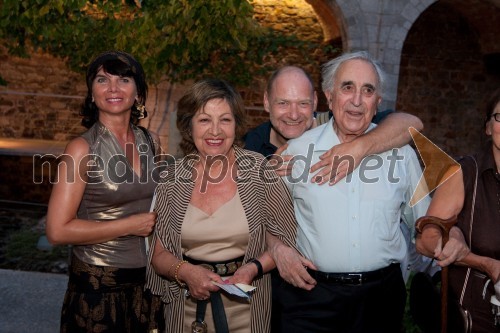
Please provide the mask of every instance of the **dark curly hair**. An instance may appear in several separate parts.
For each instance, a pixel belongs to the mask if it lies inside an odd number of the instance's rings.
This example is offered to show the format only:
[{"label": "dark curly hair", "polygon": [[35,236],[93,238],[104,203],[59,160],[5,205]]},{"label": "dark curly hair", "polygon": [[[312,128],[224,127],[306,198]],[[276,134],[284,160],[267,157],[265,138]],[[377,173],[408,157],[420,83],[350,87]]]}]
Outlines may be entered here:
[{"label": "dark curly hair", "polygon": [[[131,55],[125,52],[119,51],[107,51],[97,56],[90,64],[87,69],[86,78],[86,82],[88,91],[83,105],[80,114],[83,118],[82,125],[89,129],[98,119],[98,109],[96,105],[92,100],[92,84],[99,70],[102,69],[107,73],[113,75],[117,75],[121,77],[128,77],[134,79],[137,89],[138,94],[137,99],[140,104],[144,105],[146,101],[148,87],[145,78],[144,70],[139,62]],[[135,104],[132,106],[131,123],[137,124],[140,118],[140,113]],[[144,118],[148,115],[144,110]]]},{"label": "dark curly hair", "polygon": [[176,123],[182,138],[179,146],[185,155],[197,152],[192,136],[192,120],[195,114],[200,110],[202,110],[209,101],[215,99],[223,99],[228,103],[233,115],[235,119],[235,144],[242,146],[243,142],[242,138],[246,132],[247,126],[247,120],[243,101],[241,96],[230,84],[223,80],[219,79],[204,79],[197,82],[190,87],[179,101],[178,106]]}]

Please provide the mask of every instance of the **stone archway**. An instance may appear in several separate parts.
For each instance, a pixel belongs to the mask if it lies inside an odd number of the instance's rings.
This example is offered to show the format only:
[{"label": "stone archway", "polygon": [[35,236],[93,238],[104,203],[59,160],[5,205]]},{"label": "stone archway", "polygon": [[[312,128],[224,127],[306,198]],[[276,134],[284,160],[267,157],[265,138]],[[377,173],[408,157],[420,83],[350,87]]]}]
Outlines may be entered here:
[{"label": "stone archway", "polygon": [[340,8],[336,6],[329,6],[325,1],[321,0],[306,0],[312,7],[317,16],[323,30],[324,38],[325,43],[338,43],[338,41],[343,41],[345,36],[345,32],[342,28],[346,25],[343,23],[339,24],[338,20],[342,18],[342,15],[340,15]]},{"label": "stone archway", "polygon": [[341,23],[338,30],[342,32],[342,42],[346,51],[366,50],[372,54],[381,64],[388,76],[384,99],[381,105],[381,109],[394,109],[396,103],[401,49],[409,29],[423,10],[437,0],[421,0],[416,2],[396,1],[385,1],[381,0],[375,1],[329,0],[328,5]]},{"label": "stone archway", "polygon": [[419,116],[425,124],[424,134],[445,151],[454,156],[465,154],[477,150],[484,138],[483,121],[483,106],[488,94],[500,85],[500,74],[497,66],[487,64],[487,59],[500,51],[500,42],[492,36],[498,36],[498,28],[492,26],[490,22],[497,22],[500,18],[500,7],[488,1],[479,1],[441,0],[432,5],[419,17],[410,30],[404,44],[401,59],[397,108]]}]

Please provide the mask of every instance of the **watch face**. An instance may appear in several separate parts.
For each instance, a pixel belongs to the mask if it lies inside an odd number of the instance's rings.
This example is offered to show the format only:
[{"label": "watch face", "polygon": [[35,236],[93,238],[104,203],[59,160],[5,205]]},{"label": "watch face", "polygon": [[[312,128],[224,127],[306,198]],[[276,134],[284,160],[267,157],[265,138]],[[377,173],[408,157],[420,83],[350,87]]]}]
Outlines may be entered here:
[{"label": "watch face", "polygon": [[192,324],[192,333],[206,333],[207,331],[207,325],[203,320],[202,322],[194,321]]}]

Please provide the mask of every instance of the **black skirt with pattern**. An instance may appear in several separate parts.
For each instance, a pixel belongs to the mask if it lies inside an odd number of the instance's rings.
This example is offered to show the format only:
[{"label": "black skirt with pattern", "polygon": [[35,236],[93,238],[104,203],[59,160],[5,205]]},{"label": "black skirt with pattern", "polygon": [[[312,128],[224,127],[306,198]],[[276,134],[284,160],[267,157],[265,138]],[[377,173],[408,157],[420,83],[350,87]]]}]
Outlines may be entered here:
[{"label": "black skirt with pattern", "polygon": [[132,269],[90,265],[81,261],[73,255],[71,262],[68,285],[65,296],[62,311],[60,332],[67,333],[90,332],[94,333],[127,332],[133,333],[162,332],[160,325],[164,324],[161,299],[144,289],[146,271],[145,267]]}]

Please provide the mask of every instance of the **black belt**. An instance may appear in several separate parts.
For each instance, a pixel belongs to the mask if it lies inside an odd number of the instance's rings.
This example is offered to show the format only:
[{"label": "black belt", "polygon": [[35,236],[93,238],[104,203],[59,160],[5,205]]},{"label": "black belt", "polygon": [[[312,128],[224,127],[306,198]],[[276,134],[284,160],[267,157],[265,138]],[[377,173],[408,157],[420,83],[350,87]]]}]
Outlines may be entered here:
[{"label": "black belt", "polygon": [[400,268],[400,263],[394,263],[388,266],[377,270],[366,272],[340,273],[329,273],[318,271],[312,270],[308,270],[309,274],[318,281],[322,282],[342,284],[349,285],[360,285],[364,283],[380,280],[390,272]]},{"label": "black belt", "polygon": [[[210,262],[197,260],[183,255],[183,259],[194,265],[199,265],[221,276],[229,276],[234,274],[238,268],[242,266],[244,256],[226,261],[216,262]],[[215,333],[229,333],[225,311],[220,292],[210,292],[210,300],[212,307],[212,315],[215,327]],[[203,333],[207,332],[207,325],[204,319],[208,300],[197,300],[196,319],[192,324],[191,329],[193,333]]]},{"label": "black belt", "polygon": [[[210,292],[210,300],[212,304],[212,315],[215,327],[215,333],[229,333],[228,327],[227,320],[220,292]],[[198,300],[197,303],[196,316],[196,320],[192,324],[191,328],[193,333],[206,333],[208,330],[206,322],[204,320],[208,300]]]},{"label": "black belt", "polygon": [[210,262],[198,260],[185,256],[184,255],[183,259],[194,265],[199,265],[221,276],[230,276],[234,274],[238,268],[242,266],[243,261],[244,257],[243,256],[233,259],[225,261],[217,262]]}]

